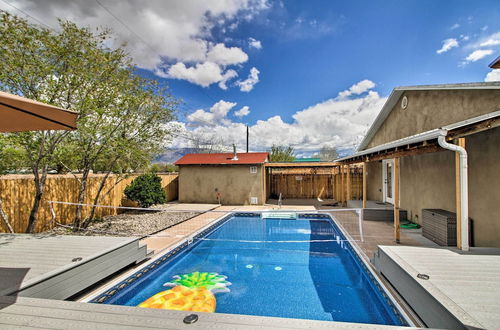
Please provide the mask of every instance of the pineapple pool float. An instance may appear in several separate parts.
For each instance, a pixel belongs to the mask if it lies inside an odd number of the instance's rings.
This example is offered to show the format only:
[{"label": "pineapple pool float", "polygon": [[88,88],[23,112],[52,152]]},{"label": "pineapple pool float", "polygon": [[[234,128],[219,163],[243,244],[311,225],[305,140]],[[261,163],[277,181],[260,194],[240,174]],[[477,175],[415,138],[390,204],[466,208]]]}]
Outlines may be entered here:
[{"label": "pineapple pool float", "polygon": [[187,274],[173,276],[174,280],[163,285],[172,288],[164,291],[158,293],[138,305],[139,307],[167,309],[187,311],[206,312],[214,312],[216,307],[216,300],[214,293],[229,292],[229,288],[226,287],[232,284],[226,281],[227,277],[217,273],[201,272],[195,272]]}]

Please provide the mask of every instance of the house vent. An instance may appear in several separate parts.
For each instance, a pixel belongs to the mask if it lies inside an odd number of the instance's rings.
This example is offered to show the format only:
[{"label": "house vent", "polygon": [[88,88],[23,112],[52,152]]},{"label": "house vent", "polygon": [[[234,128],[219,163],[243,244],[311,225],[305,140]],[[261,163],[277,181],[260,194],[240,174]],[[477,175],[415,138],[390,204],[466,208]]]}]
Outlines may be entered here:
[{"label": "house vent", "polygon": [[258,197],[250,197],[250,204],[253,205],[257,205],[258,203]]},{"label": "house vent", "polygon": [[252,174],[256,174],[257,172],[257,167],[255,166],[251,166],[250,169],[250,173]]},{"label": "house vent", "polygon": [[408,104],[408,100],[407,96],[404,96],[402,99],[401,103],[401,107],[404,111],[407,108]]}]

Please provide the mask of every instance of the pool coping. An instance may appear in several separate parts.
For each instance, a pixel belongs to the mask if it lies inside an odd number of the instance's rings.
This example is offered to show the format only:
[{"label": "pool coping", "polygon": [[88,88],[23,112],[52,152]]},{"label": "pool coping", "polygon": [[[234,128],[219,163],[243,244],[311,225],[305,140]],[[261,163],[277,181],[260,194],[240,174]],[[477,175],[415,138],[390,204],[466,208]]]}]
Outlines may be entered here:
[{"label": "pool coping", "polygon": [[95,293],[91,294],[80,300],[80,302],[89,303],[103,303],[120,291],[124,289],[127,286],[119,288],[120,289],[115,292],[108,294],[109,298],[101,301],[102,302],[93,301],[108,291],[111,291],[115,286],[141,272],[155,263],[157,265],[140,274],[143,274],[135,278],[136,280],[153,268],[155,268],[167,260],[180,252],[191,243],[196,236],[201,236],[207,231],[213,230],[216,226],[221,225],[223,220],[227,220],[233,215],[230,212],[215,219],[203,227],[188,235],[183,239],[182,239],[161,251],[148,261],[144,263],[138,268],[119,276],[115,279],[98,289],[97,289]]},{"label": "pool coping", "polygon": [[[101,304],[105,303],[147,273],[153,270],[181,252],[192,243],[195,238],[201,236],[206,236],[209,232],[213,231],[234,216],[245,216],[260,217],[263,211],[246,211],[248,212],[237,211],[229,212],[214,220],[208,224],[169,247],[145,263],[138,269],[120,276],[94,293],[81,300],[80,302]],[[358,259],[361,267],[365,269],[373,284],[377,287],[384,299],[388,300],[389,306],[400,320],[407,323],[409,327],[415,327],[416,325],[385,286],[378,276],[365,259],[362,252],[356,244],[350,244],[353,240],[341,225],[335,220],[333,215],[319,210],[305,210],[299,216],[304,217],[323,218],[330,219],[336,225],[347,244],[345,245],[353,249],[350,251],[354,258]],[[267,317],[265,316],[256,316],[259,317]]]}]

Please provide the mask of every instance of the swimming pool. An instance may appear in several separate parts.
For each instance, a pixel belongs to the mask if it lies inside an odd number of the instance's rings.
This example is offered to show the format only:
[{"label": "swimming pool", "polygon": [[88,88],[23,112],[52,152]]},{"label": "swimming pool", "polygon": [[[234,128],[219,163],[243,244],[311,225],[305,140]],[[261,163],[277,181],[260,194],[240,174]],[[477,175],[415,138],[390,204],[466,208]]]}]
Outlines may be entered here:
[{"label": "swimming pool", "polygon": [[132,306],[153,307],[168,303],[170,308],[182,310],[187,304],[186,299],[198,299],[198,311],[208,311],[215,306],[215,312],[252,315],[395,325],[408,325],[355,253],[350,244],[328,215],[312,214],[293,219],[261,219],[259,214],[237,214],[222,219],[217,225],[207,229],[190,244],[185,243],[147,266],[140,271],[94,298],[91,302]]}]

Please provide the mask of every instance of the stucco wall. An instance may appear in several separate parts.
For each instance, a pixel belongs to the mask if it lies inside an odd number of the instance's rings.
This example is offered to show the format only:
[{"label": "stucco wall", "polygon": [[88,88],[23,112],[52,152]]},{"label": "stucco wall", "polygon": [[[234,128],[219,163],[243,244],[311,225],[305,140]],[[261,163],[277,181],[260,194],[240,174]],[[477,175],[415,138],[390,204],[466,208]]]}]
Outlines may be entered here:
[{"label": "stucco wall", "polygon": [[444,209],[455,213],[455,157],[453,152],[449,151],[440,152],[404,157],[400,159],[400,207],[408,211],[408,218],[421,224],[422,214],[421,209],[430,208]]},{"label": "stucco wall", "polygon": [[406,109],[401,109],[401,99],[397,102],[392,111],[367,146],[369,148],[385,143],[457,122],[484,114],[499,110],[500,108],[500,90],[458,90],[444,91],[406,91],[401,97],[408,96],[408,105]]},{"label": "stucco wall", "polygon": [[367,163],[367,200],[383,201],[382,184],[382,162],[377,161],[375,162],[371,162]]},{"label": "stucco wall", "polygon": [[471,218],[475,220],[474,226],[475,238],[477,242],[476,246],[491,246],[500,247],[500,128],[494,128],[494,129],[474,135],[466,139],[466,146],[469,156],[469,214]]},{"label": "stucco wall", "polygon": [[180,167],[179,172],[179,201],[189,203],[217,203],[215,189],[217,188],[221,195],[223,205],[245,205],[250,204],[250,197],[258,197],[258,204],[263,204],[264,185],[263,170],[263,166],[258,166],[256,174],[250,174],[250,165],[231,165],[211,166],[185,165]]},{"label": "stucco wall", "polygon": [[[468,152],[469,196],[469,215],[474,221],[474,240],[475,246],[490,247],[500,247],[500,127],[466,137],[466,148]],[[425,208],[439,208],[455,212],[455,154],[450,151],[432,153],[400,158],[400,207],[408,211],[408,217],[420,224],[422,217],[421,210]],[[382,188],[382,167],[380,162],[368,163],[367,196],[369,200],[382,200],[382,193],[378,191]]]}]

